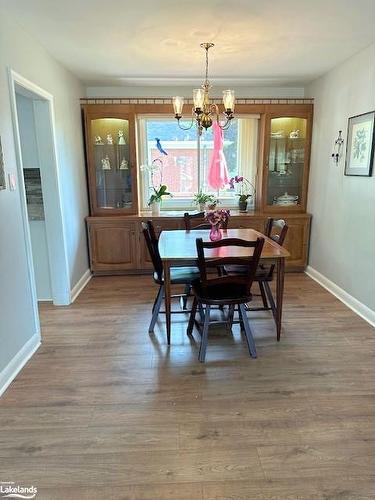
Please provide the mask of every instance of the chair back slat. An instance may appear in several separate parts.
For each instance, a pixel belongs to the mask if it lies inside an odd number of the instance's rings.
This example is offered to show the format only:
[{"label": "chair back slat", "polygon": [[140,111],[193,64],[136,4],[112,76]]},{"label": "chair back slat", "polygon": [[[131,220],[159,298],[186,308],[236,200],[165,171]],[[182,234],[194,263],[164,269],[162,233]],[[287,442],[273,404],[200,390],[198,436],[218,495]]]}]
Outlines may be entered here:
[{"label": "chair back slat", "polygon": [[[184,216],[184,223],[186,231],[195,230],[211,230],[211,224],[205,221],[205,212],[200,212],[195,214],[191,214],[185,211]],[[221,227],[224,229],[227,229],[228,223],[228,219],[223,222]]]},{"label": "chair back slat", "polygon": [[274,219],[269,217],[266,222],[264,233],[265,235],[273,240],[282,246],[284,242],[286,235],[288,231],[288,226],[284,219]]},{"label": "chair back slat", "polygon": [[148,220],[147,222],[142,222],[142,230],[145,240],[148,251],[155,271],[159,280],[162,280],[163,272],[163,266],[159,251],[158,245],[158,241],[152,221]]},{"label": "chair back slat", "polygon": [[[265,227],[264,234],[271,239],[277,243],[282,247],[288,231],[288,225],[284,219],[276,219],[269,217],[266,222]],[[273,263],[269,268],[268,275],[268,279],[272,279],[275,266]]]},{"label": "chair back slat", "polygon": [[[215,242],[203,242],[202,238],[197,238],[196,243],[198,259],[198,266],[200,271],[202,288],[207,288],[218,285],[245,285],[249,293],[256,271],[264,244],[264,238],[261,237],[254,241],[250,241],[237,238],[228,238]],[[208,272],[212,268],[222,265],[240,265],[247,269],[243,274],[229,274],[218,276]],[[244,249],[244,254],[239,257],[233,257],[229,255],[218,257],[216,251],[212,256],[212,250],[217,249],[221,250],[226,247],[239,247]]]}]

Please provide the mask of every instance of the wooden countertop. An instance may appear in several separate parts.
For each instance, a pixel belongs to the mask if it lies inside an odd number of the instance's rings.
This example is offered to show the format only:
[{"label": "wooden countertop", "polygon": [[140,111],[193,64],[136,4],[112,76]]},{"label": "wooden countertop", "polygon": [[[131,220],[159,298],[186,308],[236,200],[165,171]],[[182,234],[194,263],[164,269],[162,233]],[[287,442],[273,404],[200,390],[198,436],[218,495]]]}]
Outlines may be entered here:
[{"label": "wooden countertop", "polygon": [[[182,219],[184,214],[187,210],[163,211],[157,216],[152,215],[151,210],[141,211],[137,214],[129,215],[120,215],[110,214],[103,216],[90,216],[86,217],[87,220],[98,221],[108,219],[124,219],[128,220],[147,219],[158,220],[156,219],[170,218],[174,219],[177,218]],[[230,210],[231,217],[254,218],[261,218],[272,217],[277,218],[277,217],[290,219],[307,218],[311,218],[311,214],[307,213],[299,213],[293,212],[289,213],[288,211],[281,208],[279,212],[273,213],[264,213],[253,211],[244,213],[237,210]],[[197,213],[198,211],[194,210],[190,210],[189,213]]]}]

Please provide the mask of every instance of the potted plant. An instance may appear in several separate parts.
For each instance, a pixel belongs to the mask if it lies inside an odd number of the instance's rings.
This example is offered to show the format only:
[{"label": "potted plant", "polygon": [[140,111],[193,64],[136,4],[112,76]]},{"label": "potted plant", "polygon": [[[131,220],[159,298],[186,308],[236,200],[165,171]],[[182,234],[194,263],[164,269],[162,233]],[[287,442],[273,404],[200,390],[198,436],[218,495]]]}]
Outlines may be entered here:
[{"label": "potted plant", "polygon": [[150,197],[148,202],[148,206],[151,206],[152,211],[152,215],[156,216],[160,215],[160,205],[164,196],[172,196],[170,192],[168,192],[168,189],[166,185],[162,184],[157,187],[153,186],[153,192]]},{"label": "potted plant", "polygon": [[230,211],[223,209],[216,209],[212,210],[208,210],[206,213],[205,218],[211,225],[211,228],[209,236],[212,241],[217,241],[222,238],[221,227],[222,223],[227,221],[230,215]]},{"label": "potted plant", "polygon": [[[151,207],[153,217],[160,215],[160,207],[163,197],[166,196],[172,197],[172,194],[168,190],[167,186],[162,182],[163,176],[162,174],[163,164],[162,160],[159,158],[155,158],[151,163],[151,165],[142,165],[140,168],[141,170],[149,173],[152,187],[150,197],[148,201],[148,206]],[[157,184],[155,183],[155,179],[158,175],[159,183]]]},{"label": "potted plant", "polygon": [[199,206],[199,211],[205,211],[207,205],[210,205],[215,203],[216,201],[215,197],[200,190],[199,192],[194,195],[193,202],[194,204]]},{"label": "potted plant", "polygon": [[229,183],[231,189],[235,189],[237,184],[239,191],[237,194],[239,197],[239,212],[247,212],[247,207],[248,201],[255,193],[255,188],[253,184],[247,179],[242,176],[235,176],[230,179]]}]

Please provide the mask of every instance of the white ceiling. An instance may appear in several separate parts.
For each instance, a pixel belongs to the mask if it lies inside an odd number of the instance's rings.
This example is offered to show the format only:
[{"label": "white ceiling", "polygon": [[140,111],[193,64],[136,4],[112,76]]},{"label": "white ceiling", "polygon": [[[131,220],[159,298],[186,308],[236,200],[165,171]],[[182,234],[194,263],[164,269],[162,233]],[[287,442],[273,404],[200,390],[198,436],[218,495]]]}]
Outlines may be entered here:
[{"label": "white ceiling", "polygon": [[199,45],[202,41],[213,41],[217,45],[212,49],[210,74],[215,84],[250,85],[290,85],[303,84],[315,78],[375,41],[375,0],[242,0],[190,0],[186,2],[174,0],[2,0],[11,18],[41,42],[54,56],[87,84],[106,85],[161,85],[195,83],[202,79],[204,64],[203,52]]}]

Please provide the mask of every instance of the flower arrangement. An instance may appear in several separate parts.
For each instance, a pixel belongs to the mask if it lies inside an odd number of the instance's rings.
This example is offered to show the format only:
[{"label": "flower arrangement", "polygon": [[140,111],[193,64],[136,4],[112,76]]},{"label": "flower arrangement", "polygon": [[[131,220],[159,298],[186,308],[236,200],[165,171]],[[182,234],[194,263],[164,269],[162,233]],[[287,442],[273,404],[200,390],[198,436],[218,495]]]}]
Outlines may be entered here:
[{"label": "flower arrangement", "polygon": [[245,202],[251,197],[255,194],[255,188],[254,186],[249,180],[242,176],[235,176],[230,179],[229,184],[231,189],[235,189],[235,184],[239,185],[239,192],[237,193],[239,197],[239,201],[241,202]]},{"label": "flower arrangement", "polygon": [[209,236],[212,241],[219,241],[222,237],[221,229],[220,228],[221,224],[227,221],[230,215],[230,211],[223,209],[215,209],[206,211],[205,218],[211,225],[211,228]]},{"label": "flower arrangement", "polygon": [[235,185],[239,185],[239,191],[237,194],[239,197],[239,206],[240,212],[247,212],[247,205],[248,199],[252,197],[255,193],[255,188],[253,184],[249,180],[242,176],[235,176],[230,179],[229,184],[231,189],[235,189]]},{"label": "flower arrangement", "polygon": [[212,226],[218,226],[223,223],[227,221],[230,215],[230,210],[220,209],[216,209],[214,210],[210,210],[206,211],[205,218]]},{"label": "flower arrangement", "polygon": [[[151,206],[156,216],[160,209],[160,204],[164,196],[172,197],[172,194],[168,190],[167,186],[163,182],[163,161],[159,158],[157,158],[152,161],[150,165],[142,165],[140,168],[141,170],[149,173],[152,187],[150,197],[148,201],[148,206]],[[159,178],[159,182],[154,182],[157,175]]]}]

